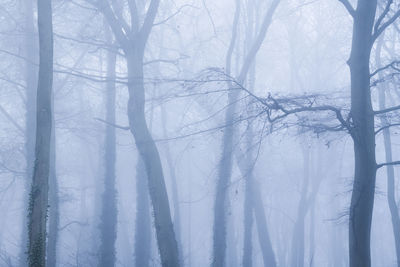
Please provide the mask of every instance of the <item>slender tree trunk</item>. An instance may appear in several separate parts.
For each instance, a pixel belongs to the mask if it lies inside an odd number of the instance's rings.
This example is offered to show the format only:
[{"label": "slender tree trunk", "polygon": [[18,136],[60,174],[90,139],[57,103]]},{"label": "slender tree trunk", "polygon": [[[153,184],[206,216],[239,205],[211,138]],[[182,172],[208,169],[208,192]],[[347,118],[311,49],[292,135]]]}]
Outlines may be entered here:
[{"label": "slender tree trunk", "polygon": [[146,172],[144,164],[141,158],[139,156],[136,168],[136,193],[137,191],[136,202],[137,207],[136,214],[135,243],[135,267],[145,267],[149,266],[150,262],[151,250],[151,220],[150,213],[149,190],[147,182]]},{"label": "slender tree trunk", "polygon": [[[234,89],[234,85],[228,81],[229,92],[228,93],[228,104],[225,115],[225,127],[223,136],[221,157],[218,168],[218,177],[216,189],[216,198],[214,204],[213,243],[213,252],[212,267],[221,267],[225,266],[226,241],[226,221],[227,195],[227,188],[230,181],[232,170],[233,153],[235,130],[234,120],[236,109],[236,103],[239,96],[239,91]],[[271,23],[273,15],[279,3],[279,0],[273,0],[265,15],[259,32],[254,39],[254,41],[250,47],[248,53],[246,54],[237,79],[237,83],[242,84],[244,82],[265,37]],[[236,8],[232,30],[232,35],[230,44],[226,58],[226,73],[229,78],[231,75],[231,61],[236,42],[238,25],[240,13],[240,1],[236,0]]]},{"label": "slender tree trunk", "polygon": [[[252,205],[254,213],[257,230],[258,238],[262,254],[264,266],[267,267],[275,267],[276,263],[275,254],[273,250],[268,228],[262,197],[259,186],[254,178],[252,183],[253,187],[252,192],[253,192],[252,201],[253,201]],[[245,176],[247,173],[247,168],[245,163],[249,161],[244,158],[244,154],[242,154],[237,151],[235,153],[236,162],[242,175]]]},{"label": "slender tree trunk", "polygon": [[[25,63],[26,97],[25,106],[26,110],[25,119],[25,157],[26,167],[24,185],[24,212],[28,209],[28,204],[29,200],[28,195],[29,190],[33,173],[33,169],[35,149],[36,115],[35,117],[36,103],[37,77],[36,67],[33,62],[37,62],[36,55],[36,42],[34,26],[33,10],[34,1],[24,1],[23,6],[25,10],[25,33],[24,40],[26,61]],[[21,233],[21,243],[19,257],[19,266],[23,267],[27,266],[26,253],[26,246],[28,238],[27,227],[27,216],[24,214],[22,221],[23,225]]]},{"label": "slender tree trunk", "polygon": [[[100,224],[100,255],[99,266],[108,267],[115,266],[116,257],[115,253],[115,244],[117,236],[117,199],[115,166],[116,158],[116,136],[115,127],[111,125],[115,123],[116,118],[115,111],[115,106],[116,94],[115,81],[116,53],[113,51],[107,51],[107,74],[106,95],[106,121],[111,124],[106,125],[105,148],[105,160],[104,191],[102,197],[102,210]],[[107,31],[108,44],[112,44],[112,36],[111,38],[108,28]]]},{"label": "slender tree trunk", "polygon": [[374,116],[371,102],[370,85],[370,73],[369,66],[372,43],[372,30],[374,22],[377,3],[377,0],[359,0],[354,18],[353,37],[350,58],[348,62],[351,76],[351,106],[352,126],[351,133],[354,145],[355,167],[354,180],[350,207],[349,226],[349,245],[350,267],[371,267],[370,246],[370,234],[375,190],[376,170],[375,147]]},{"label": "slender tree trunk", "polygon": [[267,224],[265,211],[264,209],[263,202],[259,186],[254,182],[253,185],[254,187],[253,192],[254,194],[253,199],[253,203],[255,219],[257,226],[258,238],[263,258],[264,267],[276,267],[276,261],[274,252],[272,246]]},{"label": "slender tree trunk", "polygon": [[56,266],[57,260],[57,243],[58,239],[59,219],[59,210],[58,183],[56,171],[56,141],[54,119],[52,121],[52,129],[50,149],[50,165],[49,188],[49,228],[47,250],[47,266]]},{"label": "slender tree trunk", "polygon": [[[400,267],[400,220],[399,211],[396,200],[395,193],[395,181],[394,166],[390,165],[386,166],[387,176],[387,200],[391,216],[392,225],[394,237],[396,254],[397,262],[397,266]],[[387,128],[382,131],[385,151],[385,158],[386,162],[393,162],[391,143],[392,145],[390,129]],[[382,110],[386,108],[386,93],[385,89],[382,85],[378,90],[379,94],[379,109]],[[381,67],[381,50],[383,39],[383,35],[379,40],[376,51],[376,63],[378,67]],[[380,117],[380,121],[383,126],[391,124],[385,115]],[[381,72],[378,78],[383,79]]]},{"label": "slender tree trunk", "polygon": [[253,217],[253,201],[254,203],[253,196],[253,181],[254,177],[253,176],[252,170],[249,170],[250,173],[246,176],[245,192],[244,215],[244,239],[243,260],[242,265],[246,267],[252,267],[252,243]]},{"label": "slender tree trunk", "polygon": [[39,67],[39,74],[37,96],[37,105],[36,112],[37,116],[35,154],[35,160],[31,190],[30,196],[28,233],[29,237],[28,258],[30,267],[41,267],[46,265],[46,225],[48,201],[49,174],[50,168],[50,154],[52,121],[51,98],[52,92],[53,70],[53,42],[52,19],[51,0],[38,0],[38,18],[39,40],[39,56],[40,60]]},{"label": "slender tree trunk", "polygon": [[297,217],[294,225],[291,246],[291,266],[296,267],[304,267],[304,231],[305,217],[307,213],[309,207],[308,200],[308,191],[310,176],[309,166],[310,156],[310,148],[306,147],[303,152],[304,157],[303,166],[304,173],[303,177],[303,181],[300,199],[298,208],[297,213]]}]

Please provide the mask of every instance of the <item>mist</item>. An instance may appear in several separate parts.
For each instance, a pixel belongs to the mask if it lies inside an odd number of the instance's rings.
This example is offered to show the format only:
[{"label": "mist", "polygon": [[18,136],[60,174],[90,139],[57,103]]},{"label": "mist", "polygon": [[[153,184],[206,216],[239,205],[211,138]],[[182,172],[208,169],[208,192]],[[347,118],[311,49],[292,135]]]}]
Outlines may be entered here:
[{"label": "mist", "polygon": [[198,266],[225,267],[281,267],[379,267],[400,266],[400,190],[399,177],[400,75],[399,46],[400,32],[400,1],[393,0],[38,0],[0,0],[0,266],[27,267],[79,266],[194,267]]}]

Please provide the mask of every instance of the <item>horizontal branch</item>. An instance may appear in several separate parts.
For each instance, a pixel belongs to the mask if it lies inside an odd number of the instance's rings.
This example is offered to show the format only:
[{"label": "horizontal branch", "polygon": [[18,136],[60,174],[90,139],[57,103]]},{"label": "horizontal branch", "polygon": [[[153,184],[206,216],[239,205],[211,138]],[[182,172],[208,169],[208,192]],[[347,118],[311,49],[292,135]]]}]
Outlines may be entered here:
[{"label": "horizontal branch", "polygon": [[374,111],[374,115],[377,115],[386,113],[395,111],[400,109],[400,105],[396,105],[398,106],[395,106],[388,108],[382,110]]},{"label": "horizontal branch", "polygon": [[377,169],[378,169],[385,166],[389,166],[400,165],[400,161],[392,161],[394,162],[389,162],[385,163],[377,164]]}]

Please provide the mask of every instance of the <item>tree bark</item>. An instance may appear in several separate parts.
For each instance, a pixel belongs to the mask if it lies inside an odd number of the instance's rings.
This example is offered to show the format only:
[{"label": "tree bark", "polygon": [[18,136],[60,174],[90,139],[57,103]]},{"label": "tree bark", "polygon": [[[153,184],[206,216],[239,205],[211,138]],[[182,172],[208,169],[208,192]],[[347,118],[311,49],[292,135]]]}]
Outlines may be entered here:
[{"label": "tree bark", "polygon": [[39,74],[37,95],[36,122],[37,120],[36,129],[35,158],[33,176],[30,196],[28,233],[29,237],[28,256],[28,262],[31,267],[41,267],[46,265],[46,225],[48,201],[49,174],[50,168],[50,154],[52,123],[51,97],[52,93],[53,69],[53,42],[52,19],[51,0],[38,0],[38,18],[39,40],[39,56],[40,60],[39,67]]}]

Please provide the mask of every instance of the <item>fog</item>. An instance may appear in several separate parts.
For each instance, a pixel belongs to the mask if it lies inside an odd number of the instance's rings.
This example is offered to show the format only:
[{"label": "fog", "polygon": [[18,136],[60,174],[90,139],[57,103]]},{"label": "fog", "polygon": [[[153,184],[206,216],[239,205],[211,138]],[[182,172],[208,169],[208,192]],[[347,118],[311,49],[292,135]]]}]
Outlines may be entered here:
[{"label": "fog", "polygon": [[399,154],[400,94],[399,28],[400,0],[36,0],[0,0],[0,266],[36,267],[69,266],[95,266],[232,267],[236,266],[341,267],[400,266]]}]

